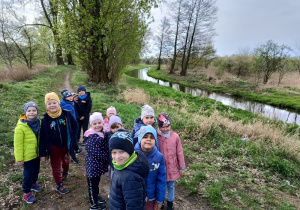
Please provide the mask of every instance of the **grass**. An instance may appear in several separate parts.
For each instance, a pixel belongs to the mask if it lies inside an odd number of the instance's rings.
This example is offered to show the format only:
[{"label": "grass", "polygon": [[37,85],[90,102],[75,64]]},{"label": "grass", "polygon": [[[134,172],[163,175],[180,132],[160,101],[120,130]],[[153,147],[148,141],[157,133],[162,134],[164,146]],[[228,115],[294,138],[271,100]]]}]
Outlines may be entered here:
[{"label": "grass", "polygon": [[[22,104],[31,99],[37,102],[40,107],[40,117],[45,110],[43,101],[45,93],[51,90],[57,91],[62,82],[64,72],[72,70],[71,86],[85,85],[91,94],[93,101],[92,112],[98,111],[104,113],[108,107],[115,106],[118,114],[122,119],[125,129],[132,130],[133,120],[140,116],[142,104],[147,103],[153,107],[156,115],[161,112],[168,112],[172,118],[172,128],[180,135],[184,151],[187,170],[184,176],[176,182],[187,190],[192,199],[207,203],[211,208],[220,209],[296,209],[300,204],[297,196],[300,192],[299,174],[300,170],[300,154],[299,127],[295,125],[285,124],[281,122],[269,120],[249,112],[225,106],[220,103],[207,98],[196,97],[165,87],[124,75],[116,88],[102,83],[98,84],[89,82],[86,74],[78,69],[66,66],[51,69],[27,81],[6,83],[2,85],[0,89],[2,95],[1,107],[5,107],[1,112],[1,116],[6,116],[0,120],[1,137],[0,135],[1,154],[8,154],[1,163],[7,164],[5,169],[9,169],[9,163],[13,163],[12,151],[13,129],[22,110]],[[8,194],[8,185],[14,180],[19,181],[20,177],[10,175],[10,179],[0,182],[0,189],[4,196]],[[145,66],[131,66],[126,72]],[[241,141],[242,137],[246,137],[248,141]],[[43,180],[47,180],[47,177],[39,177]],[[81,175],[74,177],[80,179]]]},{"label": "grass", "polygon": [[254,84],[245,80],[234,78],[225,80],[220,84],[209,82],[207,76],[203,74],[193,74],[183,77],[176,75],[178,74],[169,75],[165,68],[159,71],[154,68],[152,68],[148,73],[149,76],[166,81],[171,81],[185,86],[194,87],[202,89],[209,91],[223,93],[229,93],[233,96],[239,97],[250,101],[254,101],[262,103],[267,104],[281,108],[294,110],[296,111],[300,111],[300,89],[292,87],[286,86],[278,90],[271,88],[259,88]]}]

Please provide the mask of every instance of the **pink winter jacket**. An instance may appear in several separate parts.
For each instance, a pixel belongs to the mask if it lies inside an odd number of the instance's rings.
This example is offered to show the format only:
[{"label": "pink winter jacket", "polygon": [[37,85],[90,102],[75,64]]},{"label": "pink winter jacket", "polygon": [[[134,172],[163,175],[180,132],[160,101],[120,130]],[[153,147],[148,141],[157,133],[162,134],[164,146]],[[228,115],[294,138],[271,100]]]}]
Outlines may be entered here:
[{"label": "pink winter jacket", "polygon": [[180,177],[180,172],[179,174],[180,169],[185,169],[185,164],[182,146],[180,138],[177,133],[173,132],[172,130],[169,138],[165,138],[161,133],[162,132],[158,130],[157,134],[159,143],[159,148],[160,152],[164,155],[166,168],[167,176],[167,181],[174,181]]}]

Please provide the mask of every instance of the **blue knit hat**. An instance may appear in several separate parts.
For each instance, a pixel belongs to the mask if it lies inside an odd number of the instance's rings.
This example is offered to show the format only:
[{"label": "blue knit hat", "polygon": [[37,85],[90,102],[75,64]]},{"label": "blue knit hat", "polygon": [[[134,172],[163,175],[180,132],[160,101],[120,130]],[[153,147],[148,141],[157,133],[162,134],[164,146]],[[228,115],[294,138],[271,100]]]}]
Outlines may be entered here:
[{"label": "blue knit hat", "polygon": [[64,89],[66,90],[62,90],[61,93],[63,97],[63,101],[64,100],[69,97],[73,95],[72,94],[69,90]]},{"label": "blue knit hat", "polygon": [[141,139],[142,140],[146,133],[150,133],[153,134],[154,138],[155,136],[156,145],[157,147],[157,133],[155,129],[150,125],[146,126],[142,126],[138,132],[139,132],[138,139],[139,144],[141,143]]},{"label": "blue knit hat", "polygon": [[85,86],[81,85],[78,87],[78,93],[81,91],[85,91],[86,93],[86,89]]},{"label": "blue knit hat", "polygon": [[129,132],[123,131],[119,131],[121,132],[117,132],[112,135],[109,141],[109,151],[111,152],[112,149],[118,149],[126,151],[130,156],[133,154],[134,150],[133,139],[132,141],[131,135]]},{"label": "blue knit hat", "polygon": [[27,103],[26,103],[22,106],[24,106],[24,113],[26,113],[27,109],[30,107],[35,107],[37,110],[38,112],[38,108],[37,104],[31,101]]}]

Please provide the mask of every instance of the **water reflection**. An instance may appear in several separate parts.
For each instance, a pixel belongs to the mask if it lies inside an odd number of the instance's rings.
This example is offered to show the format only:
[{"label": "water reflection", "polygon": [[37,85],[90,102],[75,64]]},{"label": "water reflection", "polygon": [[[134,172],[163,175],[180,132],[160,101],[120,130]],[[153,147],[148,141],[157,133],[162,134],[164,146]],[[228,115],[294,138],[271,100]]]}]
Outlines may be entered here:
[{"label": "water reflection", "polygon": [[186,87],[175,83],[169,82],[165,82],[161,80],[156,79],[146,75],[150,68],[146,68],[130,72],[130,76],[136,77],[140,79],[156,83],[160,85],[172,87],[173,89],[192,94],[194,96],[198,96],[210,98],[220,102],[225,105],[250,111],[256,114],[261,114],[266,117],[271,119],[284,121],[286,123],[295,123],[300,126],[300,119],[299,114],[284,110],[273,107],[272,106],[259,103],[256,102],[244,101],[238,98],[235,98],[229,95],[216,93],[203,90],[196,88]]}]

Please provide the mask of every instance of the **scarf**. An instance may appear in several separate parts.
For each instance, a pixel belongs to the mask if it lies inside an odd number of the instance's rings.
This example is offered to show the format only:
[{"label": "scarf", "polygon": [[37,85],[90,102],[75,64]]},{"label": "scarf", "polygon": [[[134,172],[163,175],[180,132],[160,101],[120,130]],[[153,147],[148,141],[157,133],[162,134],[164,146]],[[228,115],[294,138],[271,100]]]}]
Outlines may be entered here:
[{"label": "scarf", "polygon": [[20,120],[24,123],[28,123],[27,124],[34,133],[35,134],[37,139],[38,139],[38,135],[40,126],[40,121],[38,117],[33,121],[29,121],[25,119]]},{"label": "scarf", "polygon": [[167,132],[169,133],[165,133],[161,132],[161,133],[165,138],[169,138],[170,136],[171,131]]},{"label": "scarf", "polygon": [[101,137],[105,137],[104,136],[103,132],[97,132],[95,131],[91,128],[87,130],[84,134],[85,137],[87,137],[92,134],[98,134],[100,138]]},{"label": "scarf", "polygon": [[84,100],[87,96],[87,92],[84,96],[78,95],[78,97],[82,100]]},{"label": "scarf", "polygon": [[62,110],[60,106],[59,109],[54,113],[52,113],[47,110],[46,111],[46,112],[50,117],[54,119],[55,118],[59,118],[57,117],[61,116],[62,112]]},{"label": "scarf", "polygon": [[134,162],[137,158],[137,154],[136,152],[132,152],[134,153],[129,157],[125,163],[121,165],[117,165],[117,164],[113,159],[112,161],[113,165],[116,170],[122,170],[127,167]]}]

